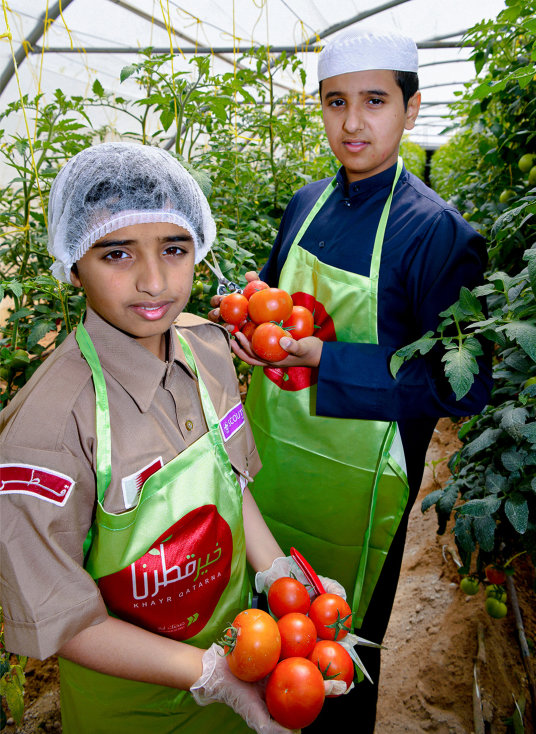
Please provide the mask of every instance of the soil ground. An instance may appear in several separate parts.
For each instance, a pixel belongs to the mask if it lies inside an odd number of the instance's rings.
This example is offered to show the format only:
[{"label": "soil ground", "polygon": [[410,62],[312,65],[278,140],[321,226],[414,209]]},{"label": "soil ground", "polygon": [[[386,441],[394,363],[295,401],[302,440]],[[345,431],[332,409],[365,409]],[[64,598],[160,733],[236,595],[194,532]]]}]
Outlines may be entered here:
[{"label": "soil ground", "polygon": [[[420,510],[420,502],[425,495],[448,479],[449,473],[446,461],[457,447],[457,427],[448,419],[441,419],[438,424],[428,452],[427,463],[419,497],[411,515],[401,577],[383,653],[376,734],[419,734],[423,732],[441,734],[504,734],[512,730],[505,721],[513,714],[515,703],[526,706],[524,733],[535,732],[529,685],[517,639],[516,626],[511,606],[505,620],[492,620],[485,611],[483,589],[475,597],[467,597],[460,592],[456,561],[457,555],[451,532],[438,537],[435,513],[431,510],[423,515]],[[7,734],[35,734],[43,732],[61,732],[57,662],[52,658],[42,662],[30,659],[26,668],[25,715],[22,727],[11,724],[4,730]],[[534,602],[534,569],[528,562],[518,559],[514,579],[526,635],[533,654],[536,646],[536,606]],[[480,731],[475,727],[473,711],[473,694],[475,670],[482,701],[483,727]],[[352,730],[359,732],[358,724]]]}]

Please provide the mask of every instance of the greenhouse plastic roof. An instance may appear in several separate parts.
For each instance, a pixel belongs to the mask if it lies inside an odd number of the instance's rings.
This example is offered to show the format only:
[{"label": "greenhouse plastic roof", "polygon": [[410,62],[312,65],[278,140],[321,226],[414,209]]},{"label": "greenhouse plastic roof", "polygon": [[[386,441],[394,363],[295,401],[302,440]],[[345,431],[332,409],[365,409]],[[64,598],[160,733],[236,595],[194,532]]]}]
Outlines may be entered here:
[{"label": "greenhouse plastic roof", "polygon": [[[92,84],[97,77],[105,89],[135,98],[140,96],[140,89],[130,79],[120,85],[120,70],[137,59],[137,50],[150,46],[166,54],[173,45],[175,69],[191,69],[188,63],[193,53],[212,54],[214,72],[231,71],[239,61],[241,50],[267,44],[275,56],[285,50],[298,50],[307,73],[306,92],[314,98],[317,88],[315,51],[329,38],[352,26],[400,31],[412,36],[419,46],[420,78],[423,101],[417,127],[411,134],[412,139],[428,148],[436,148],[444,139],[446,106],[474,75],[474,65],[467,60],[472,50],[460,45],[463,33],[480,20],[493,18],[506,6],[503,0],[396,0],[382,3],[375,0],[221,0],[47,0],[2,0],[3,10],[0,33],[0,108],[23,94],[34,95],[39,89],[47,95],[59,87],[66,94],[92,95]],[[277,90],[282,96],[289,89],[304,90],[299,76],[286,72],[277,77]]]}]

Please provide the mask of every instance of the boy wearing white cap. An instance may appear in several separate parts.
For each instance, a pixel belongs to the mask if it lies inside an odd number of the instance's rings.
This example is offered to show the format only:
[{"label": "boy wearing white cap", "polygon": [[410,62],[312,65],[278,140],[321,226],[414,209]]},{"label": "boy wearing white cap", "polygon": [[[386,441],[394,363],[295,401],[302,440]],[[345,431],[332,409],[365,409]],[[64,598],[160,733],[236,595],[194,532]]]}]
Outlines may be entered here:
[{"label": "boy wearing white cap", "polygon": [[[319,335],[297,341],[284,337],[280,342],[290,355],[280,363],[268,365],[257,359],[240,333],[232,348],[255,368],[246,406],[263,465],[252,487],[257,503],[283,550],[295,544],[316,570],[344,582],[359,634],[380,644],[387,626],[400,569],[408,515],[420,485],[426,450],[438,417],[448,415],[464,416],[482,411],[490,391],[490,372],[486,357],[469,395],[458,402],[444,377],[439,357],[434,352],[406,364],[393,380],[388,367],[393,352],[437,327],[439,313],[457,300],[461,286],[471,288],[480,283],[486,254],[484,241],[455,210],[404,168],[398,152],[402,134],[414,127],[419,109],[417,46],[410,38],[394,34],[349,32],[336,38],[319,54],[318,67],[323,118],[329,144],[342,165],[334,179],[315,182],[297,192],[286,209],[273,250],[259,277],[292,293],[295,302],[314,309]],[[365,682],[324,710],[309,729],[324,732],[350,717],[361,734],[373,733],[380,662],[378,651],[359,649],[375,687]]]},{"label": "boy wearing white cap", "polygon": [[258,687],[233,677],[216,641],[238,611],[248,606],[250,590],[246,569],[246,555],[255,571],[267,569],[282,552],[265,525],[246,484],[261,466],[241,402],[226,333],[222,328],[183,311],[190,295],[194,266],[210,248],[216,232],[209,205],[197,184],[172,155],[162,150],[128,143],[106,143],[82,151],[64,166],[53,183],[49,206],[49,249],[56,259],[53,269],[57,277],[85,288],[88,314],[2,412],[0,449],[1,593],[7,650],[43,659],[57,652],[60,657],[63,732],[73,734],[100,732],[113,734],[191,732],[287,732],[270,718]]}]

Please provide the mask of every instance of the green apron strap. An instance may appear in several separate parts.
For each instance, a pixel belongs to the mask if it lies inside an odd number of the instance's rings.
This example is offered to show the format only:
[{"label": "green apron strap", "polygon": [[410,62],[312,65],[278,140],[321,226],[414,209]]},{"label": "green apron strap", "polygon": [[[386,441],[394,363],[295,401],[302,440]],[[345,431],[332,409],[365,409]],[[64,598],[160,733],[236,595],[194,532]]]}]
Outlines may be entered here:
[{"label": "green apron strap", "polygon": [[99,358],[93,343],[82,322],[76,327],[76,338],[81,352],[88,363],[92,373],[96,397],[96,431],[97,443],[96,464],[97,494],[98,500],[102,504],[106,491],[111,481],[112,472],[111,463],[111,436],[109,407],[105,380]]},{"label": "green apron strap", "polygon": [[202,407],[206,422],[209,430],[219,423],[219,419],[209,394],[208,390],[205,385],[197,368],[193,354],[188,343],[177,327],[174,328],[182,346],[187,363],[197,377]]},{"label": "green apron strap", "polygon": [[370,544],[370,538],[372,530],[377,501],[379,480],[382,476],[389,459],[389,451],[396,432],[396,423],[391,422],[386,432],[379,457],[377,470],[375,474],[374,483],[371,494],[371,499],[369,509],[369,519],[363,542],[362,551],[357,572],[353,596],[353,605],[358,608],[362,593],[364,583]]},{"label": "green apron strap", "polygon": [[403,165],[403,159],[399,156],[398,158],[396,171],[389,196],[386,201],[382,212],[376,234],[375,239],[371,262],[370,275],[372,294],[374,297],[370,314],[370,319],[371,333],[375,334],[375,344],[378,340],[377,331],[377,298],[379,275],[382,251],[385,233],[395,188],[401,173]]}]

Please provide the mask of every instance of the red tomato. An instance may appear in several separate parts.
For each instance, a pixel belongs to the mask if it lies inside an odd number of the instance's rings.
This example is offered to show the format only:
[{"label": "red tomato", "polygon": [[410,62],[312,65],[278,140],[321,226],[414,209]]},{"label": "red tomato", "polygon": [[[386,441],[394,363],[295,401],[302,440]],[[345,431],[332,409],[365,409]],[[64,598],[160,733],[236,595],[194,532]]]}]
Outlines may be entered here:
[{"label": "red tomato", "polygon": [[220,303],[220,314],[222,319],[227,323],[237,325],[242,324],[246,319],[248,312],[248,299],[244,297],[241,293],[231,293],[223,297]]},{"label": "red tomato", "polygon": [[304,614],[296,612],[291,612],[281,617],[277,623],[281,637],[281,648],[280,659],[292,657],[307,657],[312,651],[317,639],[317,634],[315,626],[311,619]]},{"label": "red tomato", "polygon": [[258,325],[253,334],[251,341],[252,349],[260,358],[270,362],[277,362],[282,360],[289,354],[279,345],[279,341],[282,337],[290,335],[276,323],[263,323]]},{"label": "red tomato", "polygon": [[294,578],[290,577],[281,577],[272,583],[269,589],[267,598],[271,612],[278,618],[291,612],[299,612],[305,615],[308,611],[311,603],[306,587],[301,582]]},{"label": "red tomato", "polygon": [[352,682],[354,677],[354,664],[348,652],[337,642],[329,640],[319,640],[315,645],[312,652],[308,655],[308,659],[312,661],[319,669],[325,679],[331,679],[344,680],[348,689]]},{"label": "red tomato", "polygon": [[298,340],[313,335],[315,326],[313,313],[303,306],[294,306],[291,315],[283,324],[283,328],[288,330],[293,339]]},{"label": "red tomato", "polygon": [[258,324],[270,321],[283,322],[289,318],[292,312],[293,304],[291,296],[284,290],[277,288],[268,288],[252,294],[248,302],[248,310],[250,318]]},{"label": "red tomato", "polygon": [[253,280],[248,283],[243,290],[243,294],[248,300],[255,292],[269,288],[268,284],[260,280]]},{"label": "red tomato", "polygon": [[334,640],[341,639],[346,636],[349,631],[351,631],[352,623],[351,609],[347,603],[340,595],[326,593],[318,596],[312,601],[309,614],[315,625],[318,635],[321,639]]},{"label": "red tomato", "polygon": [[240,330],[248,339],[250,342],[254,332],[257,326],[257,324],[251,320],[247,320],[242,326]]},{"label": "red tomato", "polygon": [[271,715],[278,723],[290,729],[300,729],[311,724],[321,711],[325,699],[324,686],[322,675],[316,666],[309,660],[299,657],[293,657],[280,661],[269,677],[266,689],[266,704]]},{"label": "red tomato", "polygon": [[487,578],[489,582],[495,585],[499,585],[503,584],[506,580],[506,574],[501,568],[497,567],[490,563],[485,569],[486,578]]},{"label": "red tomato", "polygon": [[281,648],[281,636],[275,620],[267,613],[259,609],[247,609],[237,615],[231,627],[227,628],[222,641],[231,672],[239,679],[250,682],[262,679],[274,669],[279,659]]}]

